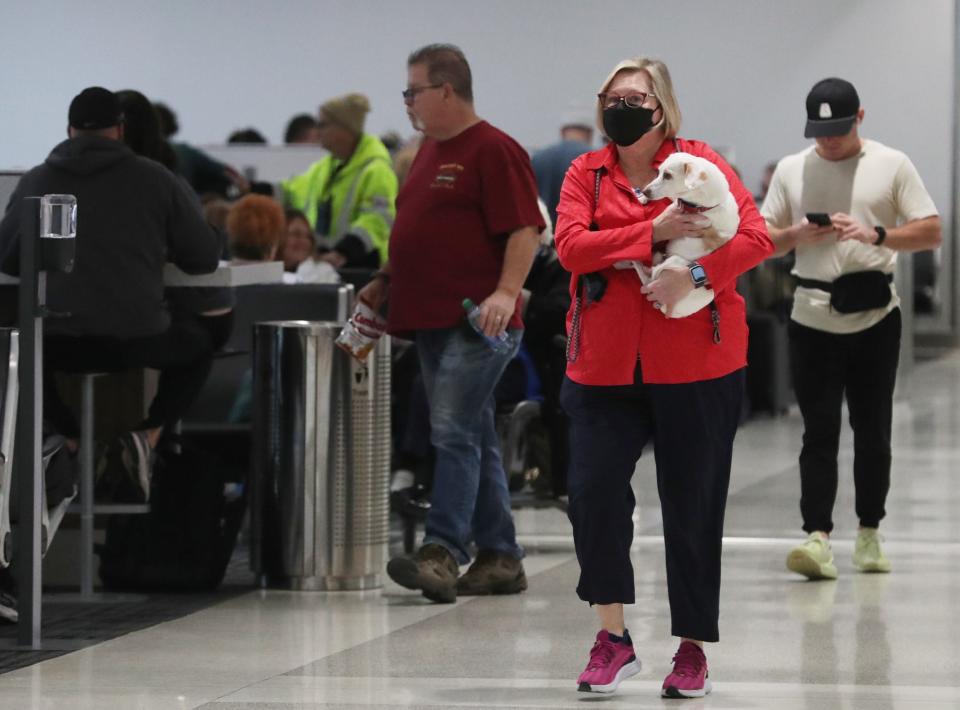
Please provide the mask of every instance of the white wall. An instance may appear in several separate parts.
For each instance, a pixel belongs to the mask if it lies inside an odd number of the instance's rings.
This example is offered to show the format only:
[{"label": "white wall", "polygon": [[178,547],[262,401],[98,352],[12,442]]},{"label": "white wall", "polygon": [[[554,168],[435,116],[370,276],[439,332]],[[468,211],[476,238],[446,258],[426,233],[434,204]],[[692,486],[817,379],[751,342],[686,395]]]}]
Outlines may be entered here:
[{"label": "white wall", "polygon": [[867,112],[863,133],[904,150],[913,158],[945,217],[951,201],[954,4],[952,0],[669,0],[608,0],[592,3],[573,0],[239,0],[0,0],[0,169],[35,164],[63,137],[70,97],[89,84],[138,89],[173,106],[180,116],[182,138],[199,144],[221,141],[235,128],[253,124],[276,143],[290,115],[315,108],[324,98],[352,90],[366,91],[374,105],[367,128],[408,130],[399,93],[405,84],[405,58],[411,49],[431,41],[451,41],[463,47],[474,69],[478,111],[531,148],[552,141],[561,115],[576,101],[587,107],[610,67],[621,57],[643,53],[663,58],[671,67],[685,117],[682,134],[733,147],[748,186],[756,188],[764,162],[803,147],[804,97],[811,84],[827,75],[841,75],[857,85]]}]

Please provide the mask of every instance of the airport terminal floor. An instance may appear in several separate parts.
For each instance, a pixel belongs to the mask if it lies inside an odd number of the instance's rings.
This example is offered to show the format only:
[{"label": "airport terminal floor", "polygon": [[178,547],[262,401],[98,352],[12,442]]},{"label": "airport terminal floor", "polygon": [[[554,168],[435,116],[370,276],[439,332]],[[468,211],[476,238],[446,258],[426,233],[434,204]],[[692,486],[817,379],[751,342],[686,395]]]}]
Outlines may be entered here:
[{"label": "airport terminal floor", "polygon": [[853,508],[851,435],[845,430],[841,445],[841,486],[835,511],[834,549],[841,576],[834,582],[809,582],[788,572],[783,564],[788,549],[799,540],[797,455],[801,426],[795,407],[783,417],[751,419],[738,434],[726,527],[719,644],[706,648],[715,691],[703,700],[660,700],[659,690],[677,643],[670,637],[659,516],[650,455],[642,459],[634,483],[639,495],[634,555],[638,603],[627,611],[627,621],[644,669],[611,697],[577,693],[575,679],[584,666],[596,629],[594,613],[573,594],[578,574],[567,519],[555,509],[517,511],[518,526],[527,551],[528,592],[518,596],[461,599],[454,605],[438,605],[388,583],[382,590],[362,593],[296,593],[285,591],[250,591],[199,612],[0,676],[0,708],[275,710],[315,708],[655,708],[666,707],[886,710],[960,708],[960,517],[960,352],[918,364],[903,384],[895,410],[893,484],[882,529],[894,571],[888,575],[856,574],[850,561],[856,524]]}]

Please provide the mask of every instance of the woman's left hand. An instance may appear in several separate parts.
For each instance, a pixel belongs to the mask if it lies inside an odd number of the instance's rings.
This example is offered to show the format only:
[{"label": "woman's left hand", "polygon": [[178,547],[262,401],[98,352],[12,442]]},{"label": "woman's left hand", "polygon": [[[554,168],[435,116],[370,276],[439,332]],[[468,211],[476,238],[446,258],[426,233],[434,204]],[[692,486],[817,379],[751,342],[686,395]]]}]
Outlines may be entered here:
[{"label": "woman's left hand", "polygon": [[653,302],[655,308],[665,313],[669,312],[681,299],[694,290],[694,284],[687,267],[678,265],[672,265],[663,267],[656,279],[641,288],[641,292],[646,294],[647,300]]}]

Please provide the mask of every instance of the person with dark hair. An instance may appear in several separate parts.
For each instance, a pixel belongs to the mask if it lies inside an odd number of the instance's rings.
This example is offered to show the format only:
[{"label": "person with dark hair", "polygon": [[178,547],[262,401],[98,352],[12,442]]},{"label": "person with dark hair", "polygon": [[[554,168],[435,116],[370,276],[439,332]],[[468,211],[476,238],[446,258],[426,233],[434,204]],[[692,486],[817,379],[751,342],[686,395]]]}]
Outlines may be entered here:
[{"label": "person with dark hair", "polygon": [[573,160],[580,155],[590,150],[593,139],[593,129],[585,119],[570,119],[562,125],[560,132],[560,141],[537,151],[532,157],[532,165],[537,180],[538,190],[541,198],[547,206],[551,220],[555,225],[557,220],[557,206],[559,202],[562,183],[568,169]]},{"label": "person with dark hair", "polygon": [[116,93],[122,109],[124,120],[124,131],[123,140],[136,154],[158,162],[171,170],[175,170],[176,158],[162,133],[160,120],[153,104],[140,92],[133,90],[121,90]]},{"label": "person with dark hair", "polygon": [[403,140],[400,134],[396,131],[388,131],[380,135],[381,141],[387,149],[391,157],[395,159],[397,153],[403,145]]},{"label": "person with dark hair", "polygon": [[[304,212],[318,238],[320,253],[316,261],[326,262],[335,268],[352,267],[375,268],[387,259],[387,245],[394,216],[398,184],[387,149],[377,136],[364,132],[364,123],[371,106],[366,96],[357,92],[327,100],[320,108],[318,124],[321,144],[330,154],[315,163],[304,173],[281,182],[284,204]],[[302,268],[309,269],[313,264],[305,262]]]},{"label": "person with dark hair", "polygon": [[879,530],[891,481],[893,402],[901,343],[900,299],[893,279],[898,255],[938,248],[942,239],[939,213],[913,163],[905,153],[859,135],[865,113],[854,85],[843,79],[831,76],[816,83],[807,94],[804,138],[814,139],[814,145],[780,160],[775,169],[761,211],[767,222],[778,255],[795,252],[796,289],[788,328],[791,375],[804,427],[799,460],[801,525],[808,538],[788,552],[786,568],[813,580],[835,579],[838,574],[830,541],[839,476],[838,457],[845,399],[854,441],[855,512],[859,522],[852,562],[859,572],[889,573],[892,565],[883,550]]},{"label": "person with dark hair", "polygon": [[155,102],[154,105],[160,125],[160,130],[165,139],[171,139],[179,130],[179,123],[176,115],[170,107],[161,102]]},{"label": "person with dark hair", "polygon": [[320,144],[319,129],[316,119],[312,116],[308,114],[300,114],[295,116],[289,121],[285,130],[284,143],[289,145],[300,144]]},{"label": "person with dark hair", "polygon": [[[18,271],[21,201],[25,195],[72,194],[78,198],[77,238],[82,245],[72,272],[47,274],[47,306],[68,316],[48,320],[44,345],[44,365],[46,372],[117,371],[138,366],[160,369],[159,387],[147,416],[136,430],[123,436],[117,454],[132,484],[139,487],[141,501],[149,495],[150,455],[164,429],[181,418],[202,388],[212,348],[204,331],[192,323],[173,321],[164,303],[163,267],[170,260],[187,273],[200,274],[213,271],[218,265],[219,241],[214,231],[205,224],[193,199],[169,170],[153,160],[136,155],[123,141],[125,128],[121,103],[113,92],[94,86],[78,94],[69,105],[68,139],[54,148],[45,163],[28,172],[19,182],[0,224],[0,262],[8,273]],[[45,413],[58,432],[66,436],[71,450],[76,450],[80,427],[59,396],[53,376],[45,377]]]},{"label": "person with dark hair", "polygon": [[243,194],[250,190],[249,182],[235,169],[211,157],[207,154],[184,142],[174,142],[170,139],[179,132],[179,123],[176,115],[166,104],[154,103],[161,132],[168,142],[175,156],[176,172],[184,177],[198,195],[216,194],[224,198],[232,185]]},{"label": "person with dark hair", "polygon": [[[414,554],[391,559],[386,570],[393,580],[437,602],[450,603],[459,595],[520,593],[528,587],[510,508],[510,498],[494,421],[494,389],[504,370],[518,350],[522,336],[521,289],[539,245],[539,232],[546,227],[538,206],[535,180],[526,151],[511,138],[479,117],[474,109],[470,67],[461,50],[451,45],[430,45],[412,53],[408,60],[408,84],[403,96],[411,123],[426,136],[398,200],[399,208],[390,239],[390,261],[357,296],[377,311],[390,299],[389,331],[415,340],[430,411],[431,440],[436,450],[433,487],[423,546]],[[465,324],[463,305],[465,297],[479,304],[478,333]],[[477,558],[462,577],[458,567],[471,561],[471,541],[478,547]]]},{"label": "person with dark hair", "polygon": [[309,221],[304,213],[298,210],[288,208],[285,213],[286,221],[286,229],[280,245],[278,257],[284,264],[284,271],[290,274],[295,273],[300,265],[312,256],[316,247],[314,234],[310,226]]},{"label": "person with dark hair", "polygon": [[256,129],[252,127],[242,129],[236,130],[229,135],[227,140],[227,144],[259,144],[266,145],[268,140]]},{"label": "person with dark hair", "polygon": [[[165,296],[172,319],[176,322],[187,320],[203,328],[209,337],[214,352],[222,348],[232,331],[234,298],[232,289],[223,287],[178,287],[166,289]],[[155,161],[175,172],[176,157],[162,133],[162,126],[157,109],[142,93],[134,90],[122,90],[117,93],[124,116],[124,141],[136,154]],[[185,178],[177,176],[210,226],[217,228],[206,216],[208,211],[202,209]],[[213,360],[205,363],[208,373]],[[218,233],[223,251],[223,235]]]}]

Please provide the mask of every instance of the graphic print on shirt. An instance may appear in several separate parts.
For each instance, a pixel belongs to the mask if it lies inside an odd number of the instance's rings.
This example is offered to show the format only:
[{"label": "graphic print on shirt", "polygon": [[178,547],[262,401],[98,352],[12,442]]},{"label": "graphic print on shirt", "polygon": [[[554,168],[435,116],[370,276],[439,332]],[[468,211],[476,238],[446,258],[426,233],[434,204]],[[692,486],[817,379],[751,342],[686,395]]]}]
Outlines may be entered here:
[{"label": "graphic print on shirt", "polygon": [[436,188],[453,189],[460,174],[465,170],[464,166],[458,163],[448,163],[439,165],[438,172],[430,186],[432,188]]}]

